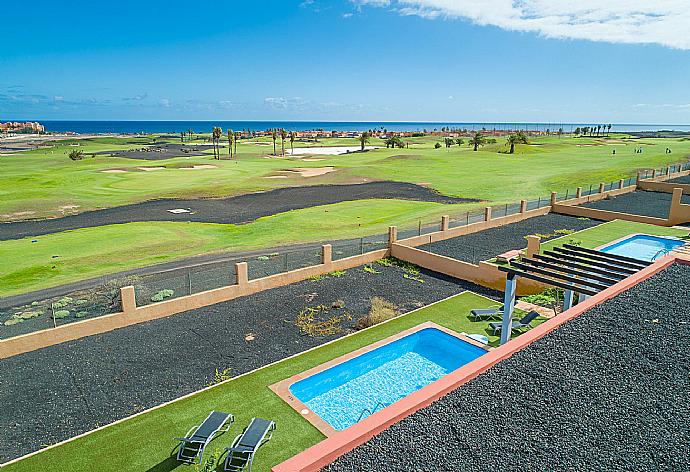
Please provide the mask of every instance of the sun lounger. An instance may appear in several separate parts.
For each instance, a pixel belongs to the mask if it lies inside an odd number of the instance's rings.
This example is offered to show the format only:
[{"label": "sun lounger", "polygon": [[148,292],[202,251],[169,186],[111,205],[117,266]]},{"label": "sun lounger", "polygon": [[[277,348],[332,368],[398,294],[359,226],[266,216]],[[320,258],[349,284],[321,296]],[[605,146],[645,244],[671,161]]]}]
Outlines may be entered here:
[{"label": "sun lounger", "polygon": [[224,465],[224,471],[240,472],[246,470],[250,472],[252,466],[254,455],[259,447],[270,440],[276,427],[275,422],[259,418],[253,418],[250,423],[241,434],[237,436],[233,442],[231,447],[226,449],[227,455]]},{"label": "sun lounger", "polygon": [[[513,321],[512,323],[511,330],[518,330],[526,328],[531,328],[531,322],[535,319],[541,315],[535,311],[531,311],[518,321]],[[491,322],[489,324],[491,329],[493,329],[493,334],[495,335],[502,330],[502,322]]]},{"label": "sun lounger", "polygon": [[470,311],[470,313],[474,320],[477,321],[484,319],[490,319],[503,316],[504,305],[499,306],[495,307],[486,309],[474,309]]},{"label": "sun lounger", "polygon": [[212,411],[204,421],[200,425],[192,427],[183,438],[174,438],[180,442],[176,460],[190,464],[201,463],[204,450],[207,445],[212,441],[214,437],[227,431],[234,420],[233,415],[227,413]]}]

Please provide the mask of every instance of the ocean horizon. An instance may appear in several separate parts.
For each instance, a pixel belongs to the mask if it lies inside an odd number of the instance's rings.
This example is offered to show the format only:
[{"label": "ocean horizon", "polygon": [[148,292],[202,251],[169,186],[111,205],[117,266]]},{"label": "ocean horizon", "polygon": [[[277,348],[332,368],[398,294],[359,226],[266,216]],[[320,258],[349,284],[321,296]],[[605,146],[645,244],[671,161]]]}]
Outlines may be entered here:
[{"label": "ocean horizon", "polygon": [[[41,122],[49,132],[73,132],[82,134],[103,133],[131,134],[138,133],[178,133],[190,130],[199,133],[210,132],[216,125],[224,129],[255,131],[261,131],[273,128],[283,128],[289,131],[307,131],[314,130],[337,131],[363,131],[377,129],[384,129],[397,132],[434,131],[449,127],[457,129],[497,131],[513,130],[544,131],[548,130],[555,132],[560,128],[569,133],[579,127],[592,126],[592,123],[570,123],[492,122],[402,122],[380,121],[234,121],[227,120],[209,121],[184,120],[176,121],[110,121],[86,120],[82,121],[70,120],[46,120]],[[676,131],[690,132],[690,125],[672,124],[612,124],[611,132]]]}]

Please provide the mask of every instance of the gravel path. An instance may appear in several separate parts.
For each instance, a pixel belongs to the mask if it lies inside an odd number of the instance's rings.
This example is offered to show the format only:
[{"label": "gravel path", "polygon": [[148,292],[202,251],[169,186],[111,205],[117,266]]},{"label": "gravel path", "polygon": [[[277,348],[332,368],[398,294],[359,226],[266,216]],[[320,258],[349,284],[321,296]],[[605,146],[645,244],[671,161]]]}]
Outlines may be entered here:
[{"label": "gravel path", "polygon": [[[661,218],[667,218],[672,195],[664,193],[643,191],[637,191],[629,193],[595,202],[586,203],[581,206],[609,211],[622,212],[639,215]],[[683,196],[682,202],[686,204],[690,204],[690,196]]]},{"label": "gravel path", "polygon": [[[362,199],[401,199],[452,204],[451,203],[475,202],[479,200],[444,196],[431,189],[414,184],[399,182],[373,182],[364,184],[338,185],[321,185],[298,187],[290,187],[220,199],[163,199],[99,210],[53,219],[20,221],[0,224],[0,240],[16,239],[82,228],[142,221],[189,221],[228,224],[246,223],[261,217],[268,216],[293,210]],[[185,213],[170,213],[175,209],[184,209],[190,211]]]},{"label": "gravel path", "polygon": [[675,289],[690,286],[690,267],[677,265],[593,309],[507,359],[435,403],[391,427],[326,468],[328,472],[353,471],[377,472],[462,471],[657,470],[690,470],[690,420],[690,364],[687,359],[690,340],[689,292]]},{"label": "gravel path", "polygon": [[[480,232],[420,246],[419,249],[446,256],[459,260],[472,263],[490,259],[509,250],[526,248],[527,244],[525,236],[538,233],[545,235],[552,234],[554,230],[565,229],[579,231],[602,223],[597,220],[583,220],[573,217],[555,214],[549,214],[543,216],[535,217],[515,223],[496,228],[488,229]],[[551,238],[542,238],[543,241],[561,236],[555,235]]]},{"label": "gravel path", "polygon": [[[54,443],[204,387],[210,382],[216,369],[230,368],[237,375],[319,345],[338,336],[315,338],[301,335],[292,322],[304,307],[344,300],[346,310],[355,320],[369,311],[371,298],[378,295],[392,302],[404,312],[467,290],[499,298],[501,294],[467,283],[422,271],[423,283],[404,278],[401,268],[376,266],[380,274],[368,274],[359,269],[350,269],[344,277],[303,282],[153,321],[19,355],[0,362],[0,404],[4,405],[0,413],[0,462],[37,450],[41,445]],[[198,352],[199,346],[205,348],[205,356],[188,354]],[[244,337],[250,332],[256,339],[248,343]]]}]

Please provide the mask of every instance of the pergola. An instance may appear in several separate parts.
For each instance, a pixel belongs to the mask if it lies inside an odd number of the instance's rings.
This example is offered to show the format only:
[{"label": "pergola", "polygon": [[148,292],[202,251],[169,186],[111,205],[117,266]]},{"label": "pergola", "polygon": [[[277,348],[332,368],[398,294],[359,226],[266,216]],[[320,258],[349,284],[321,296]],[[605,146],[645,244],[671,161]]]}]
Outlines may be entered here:
[{"label": "pergola", "polygon": [[521,277],[564,289],[564,311],[573,306],[573,297],[575,293],[580,294],[579,301],[596,294],[617,283],[651,264],[651,262],[581,247],[570,244],[546,250],[541,254],[536,254],[531,258],[523,257],[520,261],[511,262],[509,266],[499,266],[499,270],[507,273],[501,336],[501,345],[510,339],[512,328],[514,307],[516,299],[516,290],[517,278]]}]

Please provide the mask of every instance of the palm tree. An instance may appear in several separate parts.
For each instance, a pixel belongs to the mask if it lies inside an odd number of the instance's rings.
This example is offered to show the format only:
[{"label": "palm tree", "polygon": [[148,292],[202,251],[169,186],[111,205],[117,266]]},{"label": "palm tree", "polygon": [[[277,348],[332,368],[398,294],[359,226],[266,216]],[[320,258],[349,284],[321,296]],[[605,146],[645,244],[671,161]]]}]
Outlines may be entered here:
[{"label": "palm tree", "polygon": [[464,140],[461,138],[457,138],[456,137],[455,142],[458,146],[462,146],[464,144]]},{"label": "palm tree", "polygon": [[528,139],[526,135],[522,131],[518,131],[516,134],[512,134],[507,137],[507,142],[510,146],[510,150],[509,153],[512,154],[514,153],[516,144],[528,144]]},{"label": "palm tree", "polygon": [[271,135],[273,142],[273,146],[274,152],[273,154],[275,157],[276,153],[276,145],[277,133],[276,129],[272,129],[271,131]]},{"label": "palm tree", "polygon": [[447,136],[444,140],[444,141],[446,148],[450,148],[453,144],[454,142],[452,138],[448,137]]},{"label": "palm tree", "polygon": [[294,142],[296,137],[296,133],[293,131],[291,131],[289,136],[291,149],[291,155],[294,155]]},{"label": "palm tree", "polygon": [[471,137],[468,144],[473,145],[473,151],[477,151],[479,146],[481,146],[485,144],[486,140],[481,132],[480,133],[479,131],[474,134],[472,138]]},{"label": "palm tree", "polygon": [[222,135],[222,129],[219,127],[214,127],[213,130],[212,135],[214,150],[214,158],[220,160],[219,143],[220,139]]},{"label": "palm tree", "polygon": [[370,134],[368,132],[364,132],[359,136],[359,140],[361,145],[361,150],[364,151],[365,147],[365,145],[369,142],[369,138]]},{"label": "palm tree", "polygon": [[286,131],[285,129],[281,129],[280,132],[281,142],[281,146],[282,156],[285,156],[285,145],[284,147],[285,140],[287,137],[288,136]]},{"label": "palm tree", "polygon": [[233,146],[234,132],[230,129],[227,130],[227,135],[229,146],[229,154],[231,160],[233,156]]},{"label": "palm tree", "polygon": [[241,136],[241,131],[240,133],[239,131],[234,134],[234,147],[235,145],[234,154],[237,159],[237,145],[239,140]]},{"label": "palm tree", "polygon": [[194,132],[191,128],[187,130],[187,134],[190,138],[190,140],[193,140]]},{"label": "palm tree", "polygon": [[610,132],[612,126],[613,125],[609,124],[607,126],[608,132],[607,130],[607,135],[611,133]]}]

